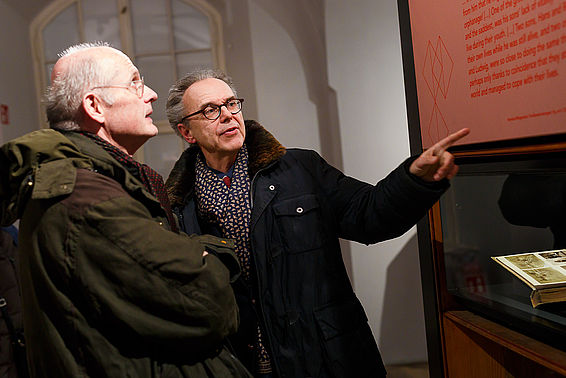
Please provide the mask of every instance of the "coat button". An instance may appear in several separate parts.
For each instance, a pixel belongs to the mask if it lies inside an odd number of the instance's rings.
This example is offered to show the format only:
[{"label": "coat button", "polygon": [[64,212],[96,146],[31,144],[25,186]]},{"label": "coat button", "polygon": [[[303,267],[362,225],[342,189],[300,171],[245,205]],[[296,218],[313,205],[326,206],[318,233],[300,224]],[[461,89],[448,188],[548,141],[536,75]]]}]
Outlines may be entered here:
[{"label": "coat button", "polygon": [[304,209],[302,207],[298,207],[296,210],[296,212],[300,214],[303,213]]},{"label": "coat button", "polygon": [[275,186],[274,185],[270,185],[269,188],[269,190],[273,191],[274,189],[275,191]]}]

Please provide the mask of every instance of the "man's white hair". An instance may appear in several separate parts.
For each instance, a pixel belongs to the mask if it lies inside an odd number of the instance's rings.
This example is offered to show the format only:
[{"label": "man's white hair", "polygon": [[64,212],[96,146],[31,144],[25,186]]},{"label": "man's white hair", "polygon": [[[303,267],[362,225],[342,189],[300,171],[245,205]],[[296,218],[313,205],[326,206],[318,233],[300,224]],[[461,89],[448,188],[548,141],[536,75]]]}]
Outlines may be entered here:
[{"label": "man's white hair", "polygon": [[[51,128],[63,130],[80,130],[80,125],[84,115],[82,108],[82,99],[84,94],[95,86],[107,85],[112,78],[113,67],[103,64],[104,60],[97,59],[91,54],[77,54],[93,48],[108,48],[121,55],[128,56],[119,50],[113,48],[106,42],[96,42],[92,43],[83,43],[71,46],[58,54],[59,60],[66,59],[66,67],[52,76],[52,84],[48,87],[44,100],[48,122]],[[101,90],[101,99],[109,105],[113,103],[114,99],[110,91]]]}]

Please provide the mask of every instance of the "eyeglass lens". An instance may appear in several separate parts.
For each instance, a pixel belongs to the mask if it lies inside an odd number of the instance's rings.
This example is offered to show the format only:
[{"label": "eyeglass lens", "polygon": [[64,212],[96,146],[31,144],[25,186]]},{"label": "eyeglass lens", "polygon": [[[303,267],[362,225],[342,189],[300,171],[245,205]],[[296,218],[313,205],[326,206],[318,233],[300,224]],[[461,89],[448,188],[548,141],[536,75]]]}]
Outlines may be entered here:
[{"label": "eyeglass lens", "polygon": [[139,98],[142,98],[144,94],[144,90],[145,86],[143,78],[141,80],[137,80],[132,82],[133,86],[135,87],[136,93]]},{"label": "eyeglass lens", "polygon": [[213,104],[208,106],[204,109],[203,114],[207,119],[212,120],[216,120],[220,116],[221,112],[221,107],[226,105],[227,110],[232,114],[237,114],[241,109],[242,103],[239,99],[234,99],[226,102],[226,103],[219,105],[215,105]]}]

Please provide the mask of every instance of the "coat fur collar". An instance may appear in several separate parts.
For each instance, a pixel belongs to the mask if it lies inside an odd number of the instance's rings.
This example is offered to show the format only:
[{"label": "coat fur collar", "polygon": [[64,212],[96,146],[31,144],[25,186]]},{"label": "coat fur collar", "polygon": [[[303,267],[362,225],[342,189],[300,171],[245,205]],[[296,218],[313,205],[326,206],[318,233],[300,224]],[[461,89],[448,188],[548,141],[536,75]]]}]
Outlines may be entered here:
[{"label": "coat fur collar", "polygon": [[[258,123],[258,122],[251,120],[245,121],[246,133],[245,143],[248,149],[249,163],[249,173],[252,178],[261,169],[269,165],[279,159],[285,154],[286,150],[275,138],[275,137]],[[172,207],[179,207],[183,205],[186,197],[193,189],[195,178],[195,172],[194,168],[197,154],[200,150],[195,144],[184,151],[172,170],[167,180],[166,184]]]}]

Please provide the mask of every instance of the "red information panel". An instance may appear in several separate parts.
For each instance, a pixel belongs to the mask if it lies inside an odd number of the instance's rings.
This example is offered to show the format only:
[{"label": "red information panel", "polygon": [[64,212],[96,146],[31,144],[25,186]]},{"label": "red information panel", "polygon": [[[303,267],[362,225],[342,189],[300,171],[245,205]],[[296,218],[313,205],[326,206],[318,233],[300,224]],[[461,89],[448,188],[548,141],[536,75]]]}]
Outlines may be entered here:
[{"label": "red information panel", "polygon": [[463,127],[469,127],[473,132],[461,142],[474,143],[562,133],[566,133],[566,1],[544,0],[409,0],[413,48],[423,147],[428,147],[441,138]]}]

